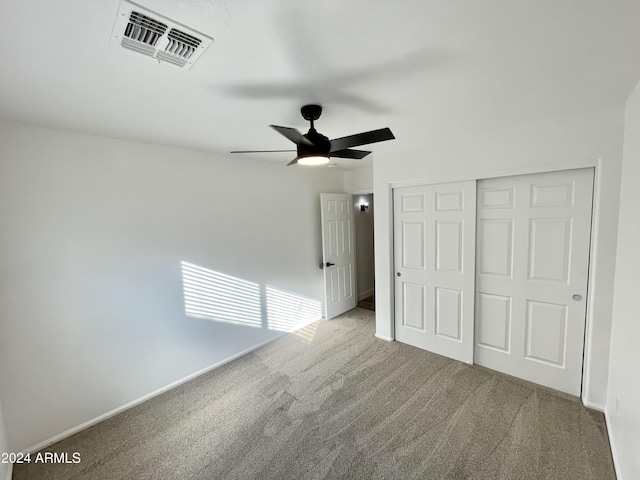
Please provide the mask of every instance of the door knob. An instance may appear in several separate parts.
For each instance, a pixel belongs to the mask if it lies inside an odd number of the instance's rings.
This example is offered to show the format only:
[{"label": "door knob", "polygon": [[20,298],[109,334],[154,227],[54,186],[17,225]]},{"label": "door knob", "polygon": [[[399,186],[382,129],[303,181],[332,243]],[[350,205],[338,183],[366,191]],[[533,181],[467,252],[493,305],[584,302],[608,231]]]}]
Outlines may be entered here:
[{"label": "door knob", "polygon": [[574,294],[572,297],[572,298],[574,301],[578,301],[582,300],[582,296],[578,294]]},{"label": "door knob", "polygon": [[398,272],[395,274],[399,277],[402,275],[400,274],[402,273]]},{"label": "door knob", "polygon": [[326,265],[326,267],[334,266],[336,264],[329,262],[327,262]]}]

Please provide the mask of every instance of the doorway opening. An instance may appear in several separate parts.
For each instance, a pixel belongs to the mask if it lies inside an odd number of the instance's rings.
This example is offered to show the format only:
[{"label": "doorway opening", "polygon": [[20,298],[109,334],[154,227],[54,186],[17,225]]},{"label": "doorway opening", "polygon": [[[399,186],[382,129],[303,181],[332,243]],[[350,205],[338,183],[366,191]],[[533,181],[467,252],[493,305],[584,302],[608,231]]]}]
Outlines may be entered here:
[{"label": "doorway opening", "polygon": [[353,200],[355,217],[356,265],[356,278],[358,307],[370,310],[375,311],[375,274],[374,251],[374,208],[373,193],[353,195]]}]

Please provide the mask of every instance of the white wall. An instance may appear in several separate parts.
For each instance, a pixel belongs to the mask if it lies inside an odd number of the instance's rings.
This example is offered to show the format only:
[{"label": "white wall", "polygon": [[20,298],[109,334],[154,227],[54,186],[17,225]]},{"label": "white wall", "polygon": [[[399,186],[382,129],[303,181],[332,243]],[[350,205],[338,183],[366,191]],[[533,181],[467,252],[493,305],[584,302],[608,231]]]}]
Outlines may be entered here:
[{"label": "white wall", "polygon": [[460,131],[458,138],[447,143],[428,145],[418,151],[407,151],[391,156],[377,155],[374,159],[374,191],[376,202],[375,227],[376,303],[377,335],[382,338],[393,338],[392,301],[393,291],[391,186],[393,182],[437,179],[460,180],[490,177],[529,168],[545,170],[545,165],[578,162],[594,162],[601,157],[601,167],[597,170],[598,180],[596,206],[597,211],[594,238],[596,255],[592,263],[593,281],[590,286],[590,299],[593,318],[587,327],[591,329],[590,361],[586,366],[587,385],[583,397],[589,404],[604,408],[606,397],[612,301],[612,288],[615,257],[623,124],[622,108],[579,114],[513,125],[490,131],[482,131],[481,125],[471,131]]},{"label": "white wall", "polygon": [[20,451],[280,334],[276,331],[192,318],[185,315],[180,262],[185,261],[261,285],[275,287],[317,302],[323,298],[323,276],[317,265],[321,255],[319,192],[343,192],[344,178],[340,171],[319,168],[285,167],[283,163],[268,163],[186,150],[5,123],[0,123],[0,304],[3,308],[0,324],[0,363],[5,369],[0,386],[3,395],[8,446],[12,451]]},{"label": "white wall", "polygon": [[[355,218],[355,233],[357,285],[358,301],[371,296],[374,292],[375,277],[374,264],[374,209],[373,194],[353,195]],[[363,201],[368,203],[369,207],[364,211],[360,211],[358,205]]]},{"label": "white wall", "polygon": [[[346,192],[350,192],[356,194],[369,193],[373,193],[373,166],[356,170],[345,171],[344,176],[344,188]],[[367,158],[371,157],[375,154],[371,154]]]},{"label": "white wall", "polygon": [[[3,414],[3,408],[1,398],[0,400],[0,456],[4,452],[10,453],[8,448],[5,430],[5,426]],[[9,464],[1,463],[0,461],[0,480],[4,480],[8,478],[10,468],[11,468]]]},{"label": "white wall", "polygon": [[606,411],[618,476],[620,480],[640,479],[640,384],[638,370],[640,363],[640,294],[640,254],[637,250],[640,246],[640,86],[639,83],[627,104],[625,123],[624,153],[623,158],[617,257],[615,277],[613,319],[611,342],[611,354],[609,368],[609,384]]}]

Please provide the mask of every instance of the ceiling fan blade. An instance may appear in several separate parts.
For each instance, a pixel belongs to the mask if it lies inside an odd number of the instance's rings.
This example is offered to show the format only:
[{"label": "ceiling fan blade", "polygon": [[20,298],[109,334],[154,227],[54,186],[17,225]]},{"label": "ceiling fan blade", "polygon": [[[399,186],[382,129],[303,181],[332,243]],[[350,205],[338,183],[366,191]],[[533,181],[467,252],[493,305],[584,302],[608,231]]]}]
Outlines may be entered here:
[{"label": "ceiling fan blade", "polygon": [[231,151],[230,153],[234,154],[241,153],[241,154],[248,153],[268,153],[287,152],[294,152],[297,150],[266,150],[264,151]]},{"label": "ceiling fan blade", "polygon": [[287,164],[287,166],[290,166],[298,163],[298,158],[300,157],[297,157],[292,160],[292,161]]},{"label": "ceiling fan blade", "polygon": [[300,144],[305,144],[311,146],[314,144],[301,134],[298,130],[294,128],[278,126],[274,125],[270,125],[272,128],[284,136],[297,145]]},{"label": "ceiling fan blade", "polygon": [[373,143],[395,139],[395,137],[389,128],[380,129],[339,138],[331,140],[331,153],[347,149],[351,147]]},{"label": "ceiling fan blade", "polygon": [[366,151],[350,149],[340,150],[331,152],[330,156],[333,157],[345,158],[356,159],[361,159],[370,154],[370,151]]}]

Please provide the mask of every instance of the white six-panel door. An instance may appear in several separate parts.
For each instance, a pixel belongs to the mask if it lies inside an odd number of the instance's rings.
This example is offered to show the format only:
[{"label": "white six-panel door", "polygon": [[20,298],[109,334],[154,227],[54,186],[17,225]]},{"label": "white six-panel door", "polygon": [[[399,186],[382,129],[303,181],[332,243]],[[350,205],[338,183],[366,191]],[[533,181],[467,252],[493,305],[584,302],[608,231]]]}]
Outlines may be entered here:
[{"label": "white six-panel door", "polygon": [[593,169],[575,170],[483,180],[478,182],[477,221],[475,363],[575,395],[580,395],[586,306],[593,182]]},{"label": "white six-panel door", "polygon": [[352,194],[332,194],[322,193],[321,198],[321,211],[325,298],[325,318],[330,319],[356,307],[355,282],[355,248],[353,202]]},{"label": "white six-panel door", "polygon": [[400,341],[471,364],[473,355],[475,224],[475,204],[476,200],[475,181],[469,181],[427,186],[400,188],[394,190],[395,330],[395,338]]}]

